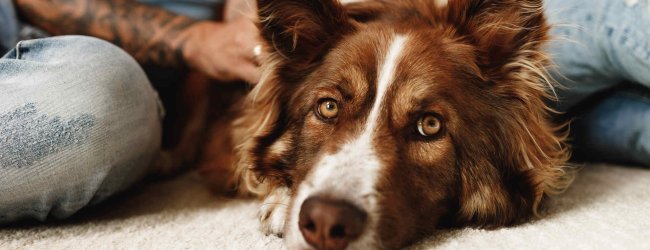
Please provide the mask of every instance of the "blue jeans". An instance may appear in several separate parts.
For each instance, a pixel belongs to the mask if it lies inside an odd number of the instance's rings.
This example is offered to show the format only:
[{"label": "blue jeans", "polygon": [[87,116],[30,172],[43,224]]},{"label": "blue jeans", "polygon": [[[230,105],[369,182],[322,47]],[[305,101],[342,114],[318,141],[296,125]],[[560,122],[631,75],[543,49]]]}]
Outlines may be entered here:
[{"label": "blue jeans", "polygon": [[[572,145],[581,158],[591,161],[610,161],[650,166],[650,102],[648,98],[650,83],[650,0],[633,1],[619,0],[545,0],[547,18],[555,25],[552,34],[559,39],[548,48],[554,59],[558,69],[552,75],[565,87],[557,89],[560,101],[552,104],[560,111],[570,111],[578,104],[604,91],[606,95],[598,95],[595,100],[588,100],[588,107],[578,110],[572,110],[575,115],[571,128],[572,134]],[[638,86],[634,88],[616,88],[627,82]]]},{"label": "blue jeans", "polygon": [[[11,1],[0,0],[0,55],[11,48],[0,60],[0,225],[23,219],[34,219],[41,220],[66,218],[83,208],[98,203],[127,188],[147,174],[150,163],[158,156],[161,144],[161,120],[164,112],[156,92],[142,69],[132,57],[110,43],[94,38],[79,36],[67,36],[17,42],[19,26]],[[212,18],[207,9],[213,10],[218,0],[143,0],[143,2],[156,3],[179,12],[184,11],[196,18]]]},{"label": "blue jeans", "polygon": [[162,111],[156,92],[151,86],[145,74],[132,57],[110,43],[95,38],[76,36],[66,36],[38,40],[22,41],[0,60],[0,150],[0,224],[24,218],[65,218],[86,206],[100,202],[115,193],[123,190],[147,173],[147,167],[158,154],[161,138],[161,121]]}]

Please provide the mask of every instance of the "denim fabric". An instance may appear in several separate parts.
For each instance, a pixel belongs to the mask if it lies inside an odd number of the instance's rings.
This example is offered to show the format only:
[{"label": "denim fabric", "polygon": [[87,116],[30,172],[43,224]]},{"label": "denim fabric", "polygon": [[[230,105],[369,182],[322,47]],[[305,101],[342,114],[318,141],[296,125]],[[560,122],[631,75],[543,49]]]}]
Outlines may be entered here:
[{"label": "denim fabric", "polygon": [[582,111],[580,116],[575,119],[572,126],[575,152],[580,158],[587,158],[591,160],[638,164],[647,164],[650,157],[650,93],[634,88],[630,88],[617,91],[608,95]]},{"label": "denim fabric", "polygon": [[[0,0],[0,53],[12,48],[0,61],[0,224],[26,219],[66,218],[84,207],[95,204],[128,187],[146,174],[150,162],[158,154],[161,142],[161,120],[164,112],[157,95],[139,65],[128,55],[118,48],[104,41],[88,37],[70,36],[17,42],[19,24],[10,0]],[[199,18],[211,18],[220,0],[142,0],[150,4],[158,4],[173,11]]]},{"label": "denim fabric", "polygon": [[16,44],[18,37],[18,24],[15,11],[13,4],[11,0],[0,0],[0,54],[4,54],[8,50]]},{"label": "denim fabric", "polygon": [[[627,0],[545,0],[546,15],[554,26],[552,31],[557,41],[551,44],[547,50],[552,54],[558,69],[553,72],[554,78],[565,87],[557,89],[560,101],[554,104],[559,111],[567,111],[586,99],[602,91],[614,92],[592,103],[592,108],[578,114],[577,123],[572,127],[574,143],[587,160],[612,160],[650,166],[650,125],[650,121],[647,114],[650,110],[646,97],[637,90],[650,87],[650,0],[631,1]],[[611,90],[625,82],[631,82],[643,87],[634,90]]]},{"label": "denim fabric", "polygon": [[557,91],[561,101],[557,104],[558,110],[566,110],[597,92],[608,89],[625,81],[630,81],[650,87],[650,28],[650,9],[648,0],[631,1],[627,0],[546,0],[545,5],[548,18],[555,27],[552,32],[557,41],[552,43],[549,49],[559,69],[554,72],[554,78],[566,87]]},{"label": "denim fabric", "polygon": [[26,218],[40,219],[68,217],[83,207],[97,203],[129,186],[145,174],[151,161],[158,155],[161,137],[161,120],[162,112],[156,92],[135,60],[114,45],[98,39],[79,36],[67,36],[21,42],[0,60],[0,224]]}]

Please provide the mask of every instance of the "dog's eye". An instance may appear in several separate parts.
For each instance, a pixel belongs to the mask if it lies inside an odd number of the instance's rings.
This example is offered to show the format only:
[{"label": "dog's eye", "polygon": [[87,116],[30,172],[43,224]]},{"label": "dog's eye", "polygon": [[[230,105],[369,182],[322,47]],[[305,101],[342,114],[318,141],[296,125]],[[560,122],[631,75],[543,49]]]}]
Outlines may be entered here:
[{"label": "dog's eye", "polygon": [[321,100],[320,100],[316,108],[317,108],[317,113],[320,118],[326,120],[330,120],[338,117],[339,109],[338,103],[335,100],[331,99],[323,99]]},{"label": "dog's eye", "polygon": [[417,123],[417,129],[420,134],[421,135],[425,137],[431,137],[439,134],[442,130],[442,123],[441,119],[437,116],[432,114],[426,114],[419,119]]}]

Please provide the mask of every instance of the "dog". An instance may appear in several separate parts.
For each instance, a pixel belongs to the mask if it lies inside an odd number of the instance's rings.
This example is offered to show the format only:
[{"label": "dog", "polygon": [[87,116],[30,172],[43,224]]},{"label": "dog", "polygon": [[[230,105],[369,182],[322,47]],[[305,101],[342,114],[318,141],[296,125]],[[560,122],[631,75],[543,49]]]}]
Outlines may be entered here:
[{"label": "dog", "polygon": [[289,249],[390,249],[407,246],[445,227],[495,228],[517,224],[535,217],[546,197],[562,191],[570,184],[572,174],[566,163],[569,155],[564,126],[550,121],[551,110],[544,102],[552,96],[553,86],[545,73],[550,61],[542,48],[550,38],[541,0],[369,0],[343,4],[335,0],[258,0],[260,27],[267,55],[263,64],[263,79],[232,109],[234,122],[215,126],[211,131],[214,139],[206,145],[200,171],[215,190],[260,197],[263,201],[259,215],[263,232],[283,236]]}]

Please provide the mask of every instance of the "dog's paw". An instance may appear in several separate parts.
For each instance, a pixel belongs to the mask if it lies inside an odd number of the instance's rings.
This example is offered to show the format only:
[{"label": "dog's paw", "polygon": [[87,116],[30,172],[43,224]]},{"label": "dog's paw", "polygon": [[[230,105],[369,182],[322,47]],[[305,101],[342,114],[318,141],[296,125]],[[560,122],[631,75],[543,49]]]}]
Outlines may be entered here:
[{"label": "dog's paw", "polygon": [[289,189],[285,187],[281,187],[276,189],[267,196],[263,202],[258,214],[260,219],[262,232],[267,235],[275,235],[282,238],[289,206],[290,198],[290,193]]}]

